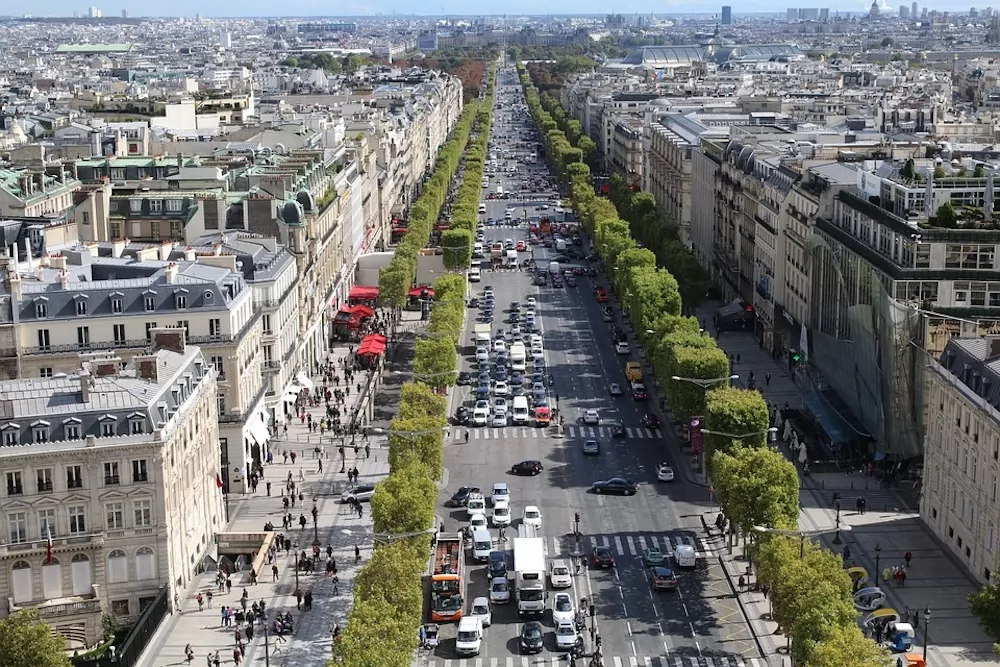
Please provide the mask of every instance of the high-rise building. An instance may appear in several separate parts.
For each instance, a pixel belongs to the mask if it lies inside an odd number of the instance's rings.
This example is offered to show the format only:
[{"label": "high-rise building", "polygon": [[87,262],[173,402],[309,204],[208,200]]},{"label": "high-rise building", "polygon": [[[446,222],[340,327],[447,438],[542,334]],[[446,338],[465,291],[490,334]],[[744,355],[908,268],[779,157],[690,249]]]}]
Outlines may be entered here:
[{"label": "high-rise building", "polygon": [[830,16],[830,12],[829,8],[821,8],[820,10],[819,17],[820,21],[826,22],[829,21]]},{"label": "high-rise building", "polygon": [[732,10],[731,6],[722,6],[721,23],[723,25],[732,25]]},{"label": "high-rise building", "polygon": [[900,19],[906,19],[909,17],[910,9],[907,5],[901,5],[898,10],[898,14]]},{"label": "high-rise building", "polygon": [[798,8],[788,8],[786,11],[786,17],[787,21],[792,22],[797,21],[799,17],[799,12]]},{"label": "high-rise building", "polygon": [[100,9],[95,6],[91,6],[89,9],[89,18],[101,18],[102,14]]},{"label": "high-rise building", "polygon": [[129,18],[128,11],[127,9],[122,9],[121,14],[122,19],[127,19]]},{"label": "high-rise building", "polygon": [[917,2],[913,2],[911,6],[911,18],[916,19],[918,18],[918,6]]}]

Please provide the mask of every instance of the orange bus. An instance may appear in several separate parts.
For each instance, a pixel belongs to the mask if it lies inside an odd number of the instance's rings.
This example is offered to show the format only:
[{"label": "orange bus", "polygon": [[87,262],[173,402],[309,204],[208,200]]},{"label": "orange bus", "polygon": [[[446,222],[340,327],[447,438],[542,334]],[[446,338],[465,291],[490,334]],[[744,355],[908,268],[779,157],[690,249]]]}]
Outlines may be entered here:
[{"label": "orange bus", "polygon": [[464,577],[465,562],[462,536],[458,534],[441,534],[437,536],[430,594],[431,598],[430,611],[431,620],[439,622],[457,621],[462,618],[464,609],[464,600],[466,583]]}]

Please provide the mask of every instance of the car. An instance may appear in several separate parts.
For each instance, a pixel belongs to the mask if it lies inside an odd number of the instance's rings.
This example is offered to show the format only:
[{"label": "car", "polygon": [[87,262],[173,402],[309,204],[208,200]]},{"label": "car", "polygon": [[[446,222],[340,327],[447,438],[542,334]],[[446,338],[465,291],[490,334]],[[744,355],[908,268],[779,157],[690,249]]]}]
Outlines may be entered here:
[{"label": "car", "polygon": [[675,473],[671,466],[665,463],[660,463],[657,469],[657,479],[660,481],[667,482],[674,481]]},{"label": "car", "polygon": [[498,381],[494,384],[494,396],[505,396],[509,395],[509,387],[506,381]]},{"label": "car", "polygon": [[622,388],[619,383],[611,383],[609,386],[609,393],[614,396],[620,396],[624,393]]},{"label": "car", "polygon": [[454,423],[457,425],[468,425],[470,418],[470,412],[468,408],[464,406],[459,406],[456,411],[454,419]]},{"label": "car", "polygon": [[489,362],[489,353],[486,349],[481,349],[476,351],[476,361],[481,367]]},{"label": "car", "polygon": [[615,345],[615,350],[617,354],[621,355],[625,355],[630,354],[631,350],[629,344],[625,341],[618,341]]},{"label": "car", "polygon": [[657,566],[663,564],[666,558],[662,551],[658,548],[654,547],[649,547],[644,549],[642,555],[643,563],[647,566]]},{"label": "car", "polygon": [[506,577],[508,572],[508,563],[505,551],[495,550],[490,552],[487,571],[488,577],[491,580],[497,577]]},{"label": "car", "polygon": [[642,421],[643,426],[649,429],[655,429],[660,427],[661,423],[660,419],[654,415],[647,414],[643,416]]},{"label": "car", "polygon": [[502,428],[507,426],[508,420],[506,411],[499,411],[494,413],[490,420],[490,426],[494,428]]},{"label": "car", "polygon": [[631,390],[632,398],[637,401],[646,400],[648,397],[648,393],[644,384],[639,382],[631,382]]},{"label": "car", "polygon": [[492,409],[494,413],[507,412],[507,400],[502,397],[497,397],[493,399]]},{"label": "car", "polygon": [[341,494],[341,502],[346,503],[351,502],[352,498],[354,501],[361,502],[370,501],[375,492],[375,485],[362,485],[346,491]]},{"label": "car", "polygon": [[613,312],[609,309],[602,312],[602,321],[609,323],[614,321],[614,316]]},{"label": "car", "polygon": [[506,342],[502,338],[498,338],[498,339],[494,341],[493,347],[493,351],[498,353],[506,350]]},{"label": "car", "polygon": [[[555,559],[549,562],[549,575],[550,585],[554,588],[567,588],[572,586],[572,577],[569,565],[565,559]],[[570,597],[570,603],[572,606],[572,598],[566,594],[559,594],[555,597],[557,603],[560,596]],[[555,611],[556,606],[552,607]]]},{"label": "car", "polygon": [[493,509],[492,519],[494,527],[506,527],[511,525],[512,521],[512,515],[508,502],[502,502],[495,505]]},{"label": "car", "polygon": [[505,604],[510,602],[511,596],[511,586],[509,581],[506,576],[494,576],[491,581],[490,586],[490,601],[494,604]]},{"label": "car", "polygon": [[583,454],[595,456],[600,454],[600,443],[596,440],[591,439],[587,440],[583,444]]},{"label": "car", "polygon": [[520,325],[516,324],[511,326],[510,333],[513,338],[520,338],[523,334]]},{"label": "car", "polygon": [[511,312],[517,312],[519,311],[521,306],[520,302],[515,300],[510,303],[510,307],[509,308]]},{"label": "car", "polygon": [[539,653],[543,650],[544,640],[544,632],[543,627],[539,621],[528,621],[522,627],[519,640],[520,649],[524,653]]},{"label": "car", "polygon": [[511,468],[511,473],[519,475],[535,475],[539,474],[544,470],[541,462],[537,460],[526,460],[514,464]]},{"label": "car", "polygon": [[509,488],[506,482],[497,482],[493,484],[490,500],[493,504],[502,503],[509,503],[511,498]]},{"label": "car", "polygon": [[574,648],[578,642],[578,635],[573,621],[561,621],[556,626],[555,632],[557,649],[562,650],[566,650]]},{"label": "car", "polygon": [[527,297],[526,302],[528,306],[533,308],[537,306],[537,298],[534,296],[531,296]]},{"label": "car", "polygon": [[[490,418],[490,411],[488,407],[484,408],[478,406],[474,408],[471,421],[473,426],[486,426]],[[485,402],[484,400],[479,402]]]},{"label": "car", "polygon": [[609,494],[634,495],[638,489],[636,483],[621,477],[616,477],[605,480],[594,482],[591,487],[593,492],[599,494]]},{"label": "car", "polygon": [[471,487],[463,486],[459,488],[445,504],[446,507],[464,507],[470,495],[474,493],[479,493],[480,489],[477,487]]},{"label": "car", "polygon": [[627,433],[625,428],[621,423],[616,421],[610,425],[611,434],[613,438],[623,438],[627,436]]},{"label": "car", "polygon": [[[506,321],[511,324],[515,324],[521,322],[519,313],[510,313]],[[527,321],[526,324],[527,326]]]},{"label": "car", "polygon": [[470,372],[463,371],[458,374],[457,383],[458,385],[463,386],[470,385],[472,382],[472,377]]},{"label": "car", "polygon": [[522,519],[522,524],[534,526],[537,529],[541,529],[542,523],[542,515],[538,507],[533,505],[529,505],[523,510]]},{"label": "car", "polygon": [[583,419],[584,424],[592,425],[596,425],[600,423],[599,410],[591,408],[586,410]]},{"label": "car", "polygon": [[473,600],[471,609],[469,616],[481,619],[483,627],[490,627],[492,619],[491,605],[487,597],[478,597]]},{"label": "car", "polygon": [[600,303],[606,303],[608,300],[608,295],[606,289],[597,289],[595,292],[595,296],[596,300]]},{"label": "car", "polygon": [[591,567],[600,569],[609,567],[611,568],[615,567],[615,559],[610,547],[604,546],[594,546],[591,557]]},{"label": "car", "polygon": [[488,399],[490,394],[490,386],[487,384],[482,384],[475,390],[475,398],[477,401],[480,400]]},{"label": "car", "polygon": [[673,590],[677,588],[678,582],[676,575],[672,570],[666,567],[658,566],[650,569],[650,579],[653,590]]},{"label": "car", "polygon": [[565,281],[567,286],[573,287],[577,286],[577,279],[574,275],[570,274],[565,277]]},{"label": "car", "polygon": [[467,528],[467,532],[471,535],[476,530],[488,528],[488,522],[484,513],[476,512],[470,516]]}]

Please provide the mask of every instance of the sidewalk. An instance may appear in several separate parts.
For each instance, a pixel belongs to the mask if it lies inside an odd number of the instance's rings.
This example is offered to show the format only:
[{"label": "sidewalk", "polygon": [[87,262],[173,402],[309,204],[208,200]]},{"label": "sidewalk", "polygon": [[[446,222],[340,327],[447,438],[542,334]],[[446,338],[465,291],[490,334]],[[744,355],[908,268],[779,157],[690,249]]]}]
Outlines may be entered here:
[{"label": "sidewalk", "polygon": [[[292,611],[296,630],[286,643],[276,645],[274,635],[268,637],[270,661],[277,666],[294,654],[296,667],[325,667],[332,645],[331,629],[335,623],[344,623],[353,598],[352,585],[355,572],[354,546],[360,546],[363,564],[372,550],[370,505],[365,505],[362,519],[339,503],[339,495],[349,486],[336,448],[324,435],[323,472],[319,473],[317,456],[313,451],[320,438],[297,419],[290,421],[287,434],[271,440],[270,449],[274,454],[274,464],[264,466],[265,478],[254,493],[231,499],[231,518],[227,532],[260,532],[268,520],[280,527],[283,510],[281,494],[289,472],[306,499],[289,510],[294,517],[302,512],[308,520],[306,528],[284,531],[299,549],[310,553],[314,537],[310,511],[314,503],[320,512],[316,530],[324,552],[327,545],[333,546],[340,582],[338,596],[332,595],[332,584],[322,571],[310,575],[299,572],[299,588],[313,591],[313,610],[296,611],[296,583],[293,553],[281,552],[276,559],[280,574],[274,583],[269,568],[260,573],[258,585],[250,586],[248,574],[234,572],[232,593],[218,593],[214,587],[215,571],[203,574],[181,598],[181,611],[165,619],[141,658],[140,667],[160,667],[185,663],[184,648],[189,642],[195,653],[195,664],[205,664],[205,654],[219,652],[222,664],[233,664],[234,627],[222,627],[220,610],[224,606],[238,607],[245,587],[251,602],[264,600],[271,620],[278,612]],[[363,439],[358,438],[359,454],[345,447],[347,467],[358,466],[360,484],[377,482],[388,474],[388,454],[373,440],[370,458],[365,455]],[[265,661],[263,627],[256,625],[253,641],[246,646],[245,663]],[[213,608],[199,612],[195,594],[214,591]],[[297,451],[296,463],[282,463],[282,451]],[[332,350],[333,357],[339,360],[348,354],[346,345]],[[387,363],[383,386],[396,382]],[[324,407],[308,408],[315,421],[323,415]],[[381,387],[376,396],[376,412],[383,400]],[[271,498],[267,494],[265,481],[272,482]],[[350,408],[360,397],[352,391]],[[386,415],[377,413],[375,424]],[[313,376],[313,380],[321,385],[323,379]],[[300,469],[305,481],[299,482]]]}]

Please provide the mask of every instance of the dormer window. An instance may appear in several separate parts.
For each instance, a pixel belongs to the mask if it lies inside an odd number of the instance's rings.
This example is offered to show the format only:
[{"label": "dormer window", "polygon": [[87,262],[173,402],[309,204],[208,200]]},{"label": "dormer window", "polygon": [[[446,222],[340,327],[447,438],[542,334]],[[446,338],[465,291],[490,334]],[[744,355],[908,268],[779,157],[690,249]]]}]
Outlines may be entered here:
[{"label": "dormer window", "polygon": [[159,421],[163,423],[167,422],[168,416],[168,412],[166,404],[161,404],[157,406],[159,417]]},{"label": "dormer window", "polygon": [[49,441],[50,430],[50,426],[49,422],[43,420],[39,420],[31,424],[32,438],[34,443],[43,443]]},{"label": "dormer window", "polygon": [[214,297],[214,293],[211,291],[206,291],[204,294],[204,299],[209,302],[213,301]]},{"label": "dormer window", "polygon": [[113,437],[117,435],[117,418],[113,415],[108,414],[108,415],[103,416],[100,420],[101,437]]},{"label": "dormer window", "polygon": [[133,435],[141,434],[145,433],[145,428],[146,420],[145,415],[138,413],[129,414],[128,420],[129,424],[129,432]]},{"label": "dormer window", "polygon": [[12,422],[6,424],[2,427],[3,439],[3,445],[15,445],[19,444],[19,439],[20,425]]},{"label": "dormer window", "polygon": [[163,199],[149,199],[150,208],[150,212],[155,213],[162,212],[163,208]]},{"label": "dormer window", "polygon": [[87,315],[88,311],[88,305],[87,296],[82,294],[74,296],[75,310],[77,315],[82,316]]},{"label": "dormer window", "polygon": [[187,309],[188,305],[187,298],[187,290],[177,290],[175,293],[175,305],[178,310],[183,310]]},{"label": "dormer window", "polygon": [[148,294],[144,296],[144,308],[146,312],[150,312],[155,311],[155,298],[152,294]]},{"label": "dormer window", "polygon": [[81,427],[82,421],[76,417],[63,420],[64,432],[64,438],[67,440],[80,440],[82,434]]},{"label": "dormer window", "polygon": [[39,300],[35,302],[35,308],[36,318],[41,319],[47,318],[48,314],[47,307],[47,302],[44,300]]}]

